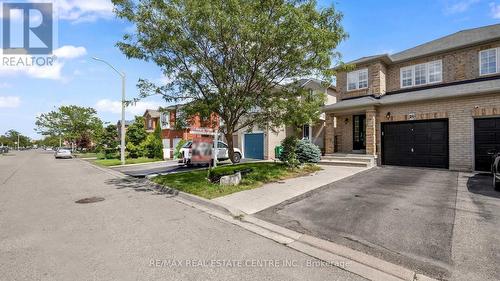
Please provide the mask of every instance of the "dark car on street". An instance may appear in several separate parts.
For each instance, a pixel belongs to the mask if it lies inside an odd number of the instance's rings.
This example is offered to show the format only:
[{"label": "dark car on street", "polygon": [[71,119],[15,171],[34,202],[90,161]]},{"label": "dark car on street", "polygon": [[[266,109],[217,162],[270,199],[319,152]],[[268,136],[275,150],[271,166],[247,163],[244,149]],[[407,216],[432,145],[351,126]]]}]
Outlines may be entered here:
[{"label": "dark car on street", "polygon": [[492,170],[493,178],[493,184],[495,188],[495,190],[500,191],[500,153],[495,153],[493,156]]}]

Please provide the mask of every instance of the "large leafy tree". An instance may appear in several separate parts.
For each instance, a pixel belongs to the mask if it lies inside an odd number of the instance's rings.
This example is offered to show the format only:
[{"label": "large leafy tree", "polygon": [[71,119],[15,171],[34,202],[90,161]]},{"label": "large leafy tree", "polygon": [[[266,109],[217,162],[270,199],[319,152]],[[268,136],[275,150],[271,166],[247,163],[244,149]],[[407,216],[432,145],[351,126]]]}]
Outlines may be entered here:
[{"label": "large leafy tree", "polygon": [[41,134],[47,136],[59,136],[68,141],[74,144],[79,148],[87,148],[93,143],[97,143],[102,135],[103,131],[103,123],[97,116],[96,109],[71,105],[69,106],[62,106],[55,110],[38,116],[36,122],[36,131]]},{"label": "large leafy tree", "polygon": [[10,130],[5,133],[5,134],[0,136],[0,145],[2,145],[12,147],[17,147],[17,143],[19,139],[19,146],[22,147],[27,147],[31,146],[31,139],[28,137],[23,135],[17,131],[15,130]]},{"label": "large leafy tree", "polygon": [[234,156],[232,134],[242,128],[266,124],[281,119],[281,112],[276,112],[276,103],[293,101],[290,95],[299,98],[300,94],[277,86],[282,85],[286,78],[313,76],[329,80],[333,60],[339,57],[334,48],[347,36],[340,23],[342,15],[333,8],[318,9],[316,0],[212,0],[208,1],[186,0],[112,0],[116,7],[117,15],[135,24],[136,32],[124,36],[118,47],[129,57],[155,62],[171,80],[166,85],[158,86],[148,81],[140,80],[141,98],[153,94],[161,94],[167,102],[187,100],[190,105],[182,110],[194,112],[213,112],[219,115],[224,124],[221,128],[230,146],[230,157]]}]

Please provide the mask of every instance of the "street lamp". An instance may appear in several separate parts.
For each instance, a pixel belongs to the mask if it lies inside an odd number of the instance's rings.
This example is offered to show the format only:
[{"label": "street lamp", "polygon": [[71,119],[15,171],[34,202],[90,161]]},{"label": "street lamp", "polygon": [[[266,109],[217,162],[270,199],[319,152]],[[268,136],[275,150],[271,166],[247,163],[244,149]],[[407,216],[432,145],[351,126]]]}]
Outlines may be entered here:
[{"label": "street lamp", "polygon": [[120,148],[121,164],[125,166],[125,92],[126,74],[123,72],[118,71],[116,68],[106,61],[102,59],[95,57],[92,58],[95,60],[104,63],[114,70],[115,72],[119,74],[122,79],[122,102],[121,123],[121,137],[120,135],[121,141]]}]

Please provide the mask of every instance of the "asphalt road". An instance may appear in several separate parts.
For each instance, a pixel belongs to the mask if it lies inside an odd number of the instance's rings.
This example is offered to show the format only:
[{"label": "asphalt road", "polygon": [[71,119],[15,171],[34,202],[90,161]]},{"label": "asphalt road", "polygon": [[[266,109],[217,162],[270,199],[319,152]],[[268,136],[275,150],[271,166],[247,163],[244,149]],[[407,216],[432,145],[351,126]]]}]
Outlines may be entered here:
[{"label": "asphalt road", "polygon": [[256,215],[260,218],[297,231],[333,241],[437,278],[448,280],[500,280],[498,268],[500,261],[500,196],[492,190],[490,177],[483,177],[469,180],[469,189],[457,186],[459,173],[441,170],[392,167],[384,167],[370,170],[295,198],[265,210]]},{"label": "asphalt road", "polygon": [[[156,194],[136,184],[131,183],[79,160],[55,160],[51,154],[37,151],[15,152],[16,156],[0,156],[0,280],[168,280],[364,280],[338,268],[327,266],[308,266],[315,259],[182,204],[164,195]],[[91,204],[75,204],[77,200],[92,196],[103,197],[104,201]],[[279,266],[287,261],[294,266]]]}]

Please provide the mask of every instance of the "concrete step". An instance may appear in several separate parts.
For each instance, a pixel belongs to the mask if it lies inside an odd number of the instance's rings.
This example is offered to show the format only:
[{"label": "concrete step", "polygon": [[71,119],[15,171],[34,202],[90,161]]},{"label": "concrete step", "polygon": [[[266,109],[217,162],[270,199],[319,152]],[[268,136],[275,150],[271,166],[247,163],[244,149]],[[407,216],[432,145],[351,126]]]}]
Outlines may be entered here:
[{"label": "concrete step", "polygon": [[374,159],[373,157],[364,157],[346,156],[338,156],[326,155],[322,157],[322,159],[327,160],[331,160],[336,161],[334,160],[343,161],[347,161],[360,162],[371,163],[375,160]]},{"label": "concrete step", "polygon": [[321,165],[340,166],[359,167],[370,167],[373,165],[369,162],[359,161],[353,161],[335,160],[327,159],[323,159],[318,163]]}]

